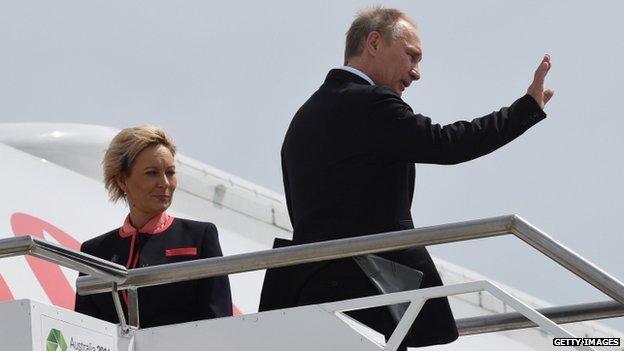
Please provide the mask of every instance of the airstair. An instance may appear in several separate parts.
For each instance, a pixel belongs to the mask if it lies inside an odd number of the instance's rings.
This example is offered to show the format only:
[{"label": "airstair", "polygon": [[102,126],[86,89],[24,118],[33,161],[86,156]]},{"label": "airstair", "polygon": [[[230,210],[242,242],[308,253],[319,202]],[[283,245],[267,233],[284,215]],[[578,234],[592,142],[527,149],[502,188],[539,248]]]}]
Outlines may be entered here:
[{"label": "airstair", "polygon": [[[30,236],[25,236],[0,240],[0,258],[21,255],[31,255],[88,274],[78,279],[77,292],[83,295],[107,292],[112,294],[120,321],[119,325],[109,323],[65,309],[29,300],[17,300],[0,304],[0,340],[10,340],[14,350],[75,351],[254,350],[396,350],[427,299],[485,291],[512,308],[515,312],[456,319],[461,338],[470,335],[537,327],[556,338],[575,338],[559,324],[624,316],[624,284],[516,215],[504,216],[302,245],[263,251],[127,270],[122,266]],[[143,329],[136,328],[140,321],[137,288],[209,277],[407,248],[413,246],[431,245],[497,236],[514,235],[612,298],[608,301],[536,309],[512,295],[494,283],[484,280],[286,309]],[[410,303],[388,342],[379,338],[365,326],[347,316],[348,311],[389,305]],[[128,292],[128,322],[124,316],[118,295],[120,289]],[[552,346],[556,350],[595,350],[590,345]]]}]

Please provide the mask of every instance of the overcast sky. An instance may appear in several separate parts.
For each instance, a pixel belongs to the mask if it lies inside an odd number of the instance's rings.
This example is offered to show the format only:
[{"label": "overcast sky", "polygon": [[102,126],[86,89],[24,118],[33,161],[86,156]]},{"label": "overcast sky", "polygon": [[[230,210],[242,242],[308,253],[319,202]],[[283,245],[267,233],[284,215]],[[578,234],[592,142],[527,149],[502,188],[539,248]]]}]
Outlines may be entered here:
[{"label": "overcast sky", "polygon": [[[260,2],[156,1],[20,1],[0,0],[0,123],[27,121],[88,123],[120,128],[145,123],[161,125],[171,132],[183,154],[282,193],[279,151],[285,131],[295,111],[323,81],[328,70],[342,64],[344,35],[356,11],[373,3],[350,1],[264,1]],[[616,2],[522,1],[408,1],[383,2],[408,12],[418,23],[423,45],[422,79],[404,94],[404,99],[416,110],[444,124],[460,119],[473,119],[509,104],[524,94],[537,64],[545,52],[552,54],[553,66],[546,84],[556,92],[546,109],[549,117],[509,145],[488,156],[457,166],[417,166],[417,184],[412,213],[417,226],[516,213],[619,278],[624,280],[624,240],[620,223],[624,194],[622,156],[621,86],[624,82],[622,3]],[[504,282],[557,305],[606,299],[590,286],[546,260],[515,238],[498,238],[431,248],[434,254]],[[618,318],[606,324],[624,331],[624,319]]]}]

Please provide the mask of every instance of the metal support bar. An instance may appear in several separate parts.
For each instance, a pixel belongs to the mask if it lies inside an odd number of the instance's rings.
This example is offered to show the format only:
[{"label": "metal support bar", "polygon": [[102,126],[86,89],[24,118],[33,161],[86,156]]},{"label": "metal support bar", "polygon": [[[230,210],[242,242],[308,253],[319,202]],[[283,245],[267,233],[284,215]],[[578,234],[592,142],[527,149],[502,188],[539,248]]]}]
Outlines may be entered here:
[{"label": "metal support bar", "polygon": [[[127,280],[119,286],[120,289],[135,288],[203,278],[241,272],[335,259],[364,254],[396,250],[416,246],[432,245],[509,234],[513,234],[620,303],[624,305],[624,284],[615,278],[516,215],[498,217],[372,235],[307,244],[231,256],[211,258],[136,269],[129,271]],[[77,280],[77,291],[82,295],[110,291],[108,284],[93,277],[82,277]]]},{"label": "metal support bar", "polygon": [[405,338],[411,326],[414,322],[423,306],[426,301],[425,299],[421,299],[416,301],[411,301],[409,306],[404,313],[391,336],[387,342],[383,350],[397,350],[398,348]]},{"label": "metal support bar", "polygon": [[[555,323],[551,320],[541,314],[533,308],[522,302],[504,291],[494,284],[488,281],[484,281],[483,284],[487,287],[485,290],[517,311],[521,313],[541,328],[550,333],[552,336],[562,338],[574,338],[575,336]],[[594,348],[583,346],[574,346],[577,350],[596,351]]]},{"label": "metal support bar", "polygon": [[120,325],[121,330],[124,335],[129,333],[130,328],[128,327],[123,310],[121,302],[119,297],[118,288],[117,284],[113,282],[111,285],[111,292],[115,309],[117,314]]},{"label": "metal support bar", "polygon": [[[393,351],[403,340],[410,326],[426,300],[442,297],[464,294],[481,291],[487,291],[495,297],[518,311],[522,315],[536,323],[540,328],[556,337],[575,337],[571,333],[554,323],[541,313],[512,296],[500,288],[488,281],[476,281],[451,285],[441,286],[359,298],[349,300],[324,303],[317,305],[322,309],[337,316],[344,321],[339,315],[345,312],[409,302],[410,306],[402,317],[383,350]],[[596,351],[592,347],[575,346],[579,350]],[[351,319],[351,323],[360,323]]]},{"label": "metal support bar", "polygon": [[513,216],[512,223],[512,228],[513,232],[516,236],[559,264],[612,298],[624,305],[624,285],[618,280],[584,258],[555,240],[540,230],[518,216]]},{"label": "metal support bar", "polygon": [[127,274],[127,269],[123,266],[108,261],[94,256],[53,244],[45,240],[29,236],[16,237],[3,239],[0,240],[0,258],[24,255],[29,255],[40,258],[83,273],[95,276],[109,284],[111,282],[121,283],[125,281]]},{"label": "metal support bar", "polygon": [[[513,216],[502,216],[492,218],[461,222],[379,234],[314,243],[228,256],[211,258],[134,269],[130,270],[126,282],[119,285],[120,290],[130,287],[142,287],[250,271],[347,257],[370,253],[389,251],[417,246],[437,244],[509,234]],[[94,277],[80,277],[77,282],[77,291],[81,296],[110,291],[110,286]]]},{"label": "metal support bar", "polygon": [[128,314],[129,324],[135,327],[139,328],[139,308],[138,293],[136,288],[130,288],[127,290],[128,294]]},{"label": "metal support bar", "polygon": [[[618,317],[624,316],[624,305],[614,301],[603,301],[599,302],[543,308],[536,310],[541,314],[558,324],[572,323],[577,322]],[[519,313],[514,312],[492,315],[464,318],[456,320],[457,327],[461,336],[512,330],[536,327],[537,325],[529,320]]]},{"label": "metal support bar", "polygon": [[[415,246],[432,245],[509,234],[515,235],[620,303],[624,304],[624,284],[528,223],[520,217],[515,215],[503,216],[379,234],[314,243],[223,257],[218,257],[135,269],[130,271],[126,282],[120,284],[119,288],[142,287],[203,278],[241,272],[299,264],[394,250]],[[85,295],[109,291],[110,286],[94,277],[80,277],[77,282],[78,294]]]},{"label": "metal support bar", "polygon": [[31,236],[22,236],[20,237],[13,237],[0,240],[0,258],[10,257],[15,256],[23,255],[28,253],[34,244]]}]

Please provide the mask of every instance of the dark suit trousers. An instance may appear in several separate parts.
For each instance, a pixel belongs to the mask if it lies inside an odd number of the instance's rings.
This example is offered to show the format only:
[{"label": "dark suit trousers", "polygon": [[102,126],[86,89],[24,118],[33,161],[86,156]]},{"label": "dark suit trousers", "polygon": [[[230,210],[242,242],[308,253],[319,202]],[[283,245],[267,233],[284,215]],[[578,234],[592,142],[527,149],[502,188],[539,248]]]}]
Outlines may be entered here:
[{"label": "dark suit trousers", "polygon": [[[350,299],[380,294],[352,258],[331,261],[325,264],[313,274],[309,278],[301,288],[296,305],[305,305]],[[410,329],[402,346],[399,350],[404,350],[406,344],[411,347],[431,344],[434,339],[439,343],[442,336],[433,334],[437,331],[448,330],[449,320],[452,315],[446,298],[439,298],[427,301]],[[409,266],[423,271],[423,287],[440,286],[442,282],[435,268],[431,271],[432,266],[430,256],[423,247],[408,249],[378,254],[383,257],[398,262],[407,263]],[[388,311],[387,307],[386,306],[348,312],[347,314],[360,322],[385,335],[387,341],[397,325]],[[424,262],[416,262],[416,257],[420,258]],[[454,340],[456,335],[446,342]]]}]

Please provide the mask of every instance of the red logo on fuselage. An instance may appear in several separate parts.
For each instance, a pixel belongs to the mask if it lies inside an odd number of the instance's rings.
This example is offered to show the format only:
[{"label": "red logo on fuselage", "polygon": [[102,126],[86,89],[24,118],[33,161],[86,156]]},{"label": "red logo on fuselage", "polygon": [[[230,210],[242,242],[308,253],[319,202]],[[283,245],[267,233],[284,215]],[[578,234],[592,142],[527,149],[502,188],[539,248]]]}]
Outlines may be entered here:
[{"label": "red logo on fuselage", "polygon": [[[45,261],[35,257],[27,256],[25,258],[29,265],[51,302],[55,305],[73,310],[75,302],[75,291],[57,264]],[[44,232],[48,233],[61,245],[74,250],[80,251],[80,243],[70,235],[51,224],[33,216],[22,213],[16,213],[11,216],[11,225],[15,236],[33,235],[44,240]]]}]

